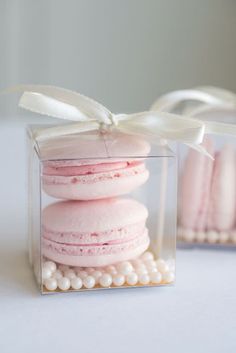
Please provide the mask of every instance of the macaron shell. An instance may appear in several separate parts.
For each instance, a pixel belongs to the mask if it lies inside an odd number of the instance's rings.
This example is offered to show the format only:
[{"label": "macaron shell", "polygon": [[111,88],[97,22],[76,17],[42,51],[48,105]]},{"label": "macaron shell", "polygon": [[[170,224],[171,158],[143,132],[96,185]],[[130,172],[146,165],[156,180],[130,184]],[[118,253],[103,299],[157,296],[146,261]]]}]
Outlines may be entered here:
[{"label": "macaron shell", "polygon": [[[213,161],[209,158],[194,150],[190,150],[187,156],[183,170],[181,181],[179,202],[180,204],[180,222],[182,227],[187,229],[204,230],[207,223],[207,212],[209,204],[210,189],[213,167]],[[213,141],[209,138],[206,138],[202,144],[211,155],[214,155]]]},{"label": "macaron shell", "polygon": [[216,155],[213,176],[212,180],[211,195],[209,210],[208,215],[208,229],[210,230],[214,229],[219,231],[228,230],[233,228],[235,222],[236,208],[236,166],[235,153],[234,148],[230,145],[225,145],[220,152]]},{"label": "macaron shell", "polygon": [[149,247],[149,239],[147,230],[145,227],[145,221],[147,217],[147,209],[143,205],[132,199],[117,199],[113,198],[96,201],[63,201],[52,204],[45,208],[42,215],[43,219],[43,230],[42,243],[43,255],[50,259],[60,263],[75,266],[102,266],[124,260],[133,258],[139,255]]},{"label": "macaron shell", "polygon": [[40,147],[43,161],[42,179],[44,192],[53,197],[62,199],[83,200],[89,200],[123,195],[129,193],[146,182],[148,178],[149,174],[143,161],[147,156],[150,151],[150,144],[142,138],[130,135],[115,130],[107,134],[96,133],[82,134],[63,137],[53,139],[49,144],[46,140]]},{"label": "macaron shell", "polygon": [[39,142],[40,146],[41,158],[43,160],[48,164],[55,165],[63,160],[73,164],[73,160],[76,161],[77,166],[79,159],[82,164],[89,164],[92,160],[97,158],[102,159],[106,162],[108,158],[113,158],[118,160],[121,158],[132,159],[135,157],[145,158],[150,152],[150,144],[145,140],[137,136],[126,134],[115,130],[108,134],[102,134],[98,131],[83,133],[67,136],[62,136],[47,140],[43,140]]},{"label": "macaron shell", "polygon": [[77,233],[85,233],[102,232],[139,223],[140,222],[146,220],[148,213],[147,208],[139,202],[135,200],[127,198],[111,198],[107,199],[87,201],[62,201],[51,204],[44,209],[42,213],[42,222],[44,227],[54,232],[66,233],[70,232]]}]

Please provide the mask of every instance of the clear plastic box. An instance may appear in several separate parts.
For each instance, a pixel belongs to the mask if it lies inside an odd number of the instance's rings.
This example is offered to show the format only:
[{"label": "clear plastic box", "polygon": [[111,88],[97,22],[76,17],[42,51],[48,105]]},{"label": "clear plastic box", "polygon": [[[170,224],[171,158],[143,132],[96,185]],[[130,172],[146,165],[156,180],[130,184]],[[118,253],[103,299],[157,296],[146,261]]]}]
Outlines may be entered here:
[{"label": "clear plastic box", "polygon": [[175,154],[165,145],[145,141],[140,137],[128,135],[114,130],[108,133],[90,132],[59,137],[39,142],[34,139],[34,126],[28,128],[29,152],[29,256],[41,293],[66,292],[71,291],[163,285],[173,284],[175,277],[176,222],[177,204],[177,171]]},{"label": "clear plastic box", "polygon": [[[236,246],[236,137],[228,135],[206,135],[204,145],[208,152],[214,157],[214,161],[182,146],[179,147],[179,189],[178,212],[178,241],[182,244],[220,247],[224,246],[232,248]],[[232,109],[222,109],[218,107],[208,107],[208,109],[194,116],[205,121],[220,122],[227,124],[235,124],[236,120],[236,112]],[[187,104],[186,111],[191,111]]]}]

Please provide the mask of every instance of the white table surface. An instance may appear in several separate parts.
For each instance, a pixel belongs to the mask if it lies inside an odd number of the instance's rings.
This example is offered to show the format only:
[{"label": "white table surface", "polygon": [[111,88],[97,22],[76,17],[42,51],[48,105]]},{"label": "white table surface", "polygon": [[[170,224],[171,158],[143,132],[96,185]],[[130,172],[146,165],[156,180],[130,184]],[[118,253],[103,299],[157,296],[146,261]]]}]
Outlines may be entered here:
[{"label": "white table surface", "polygon": [[236,251],[199,250],[177,250],[177,280],[174,287],[121,290],[113,290],[41,296],[38,292],[27,258],[25,214],[26,192],[24,136],[23,128],[8,126],[1,124],[0,131],[1,187],[0,192],[0,338],[0,353],[12,352],[37,353],[48,352],[119,353],[168,352],[209,353],[236,352]]}]

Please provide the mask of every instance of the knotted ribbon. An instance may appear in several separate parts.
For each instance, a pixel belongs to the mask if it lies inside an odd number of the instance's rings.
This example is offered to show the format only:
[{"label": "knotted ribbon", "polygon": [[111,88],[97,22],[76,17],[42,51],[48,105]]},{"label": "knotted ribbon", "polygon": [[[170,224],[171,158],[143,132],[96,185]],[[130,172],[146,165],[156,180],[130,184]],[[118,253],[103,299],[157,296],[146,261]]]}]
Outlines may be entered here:
[{"label": "knotted ribbon", "polygon": [[167,141],[175,141],[183,143],[209,156],[203,147],[200,146],[203,140],[205,129],[205,123],[196,119],[190,119],[185,116],[154,110],[131,114],[114,114],[101,104],[92,99],[78,93],[58,87],[42,85],[19,85],[8,90],[5,92],[23,92],[19,102],[19,106],[30,111],[68,121],[70,124],[59,124],[58,126],[40,129],[36,129],[34,137],[37,140],[49,139],[54,137],[73,134],[90,131],[97,130],[103,133],[115,128],[124,133],[139,135],[150,140],[158,140],[163,139]]}]

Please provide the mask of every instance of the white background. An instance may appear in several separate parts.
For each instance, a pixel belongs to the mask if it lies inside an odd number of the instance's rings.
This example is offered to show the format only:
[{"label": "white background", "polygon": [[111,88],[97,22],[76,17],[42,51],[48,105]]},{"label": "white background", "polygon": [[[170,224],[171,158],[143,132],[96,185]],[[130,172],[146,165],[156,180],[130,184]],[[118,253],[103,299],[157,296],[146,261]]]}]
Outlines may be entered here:
[{"label": "white background", "polygon": [[[191,250],[177,250],[177,281],[175,287],[91,292],[44,296],[39,296],[27,259],[26,232],[26,155],[25,151],[23,121],[37,121],[26,113],[16,113],[16,98],[0,96],[0,159],[1,163],[0,186],[0,352],[40,353],[45,352],[121,353],[192,352],[221,353],[236,352],[236,273],[236,251]],[[43,83],[54,84],[77,90],[102,102],[115,112],[129,112],[147,109],[158,95],[169,90],[198,85],[213,84],[236,91],[236,2],[232,0],[188,0],[168,1],[150,0],[146,1],[132,0],[85,0],[39,0],[1,0],[0,5],[0,89],[18,83]]]}]

